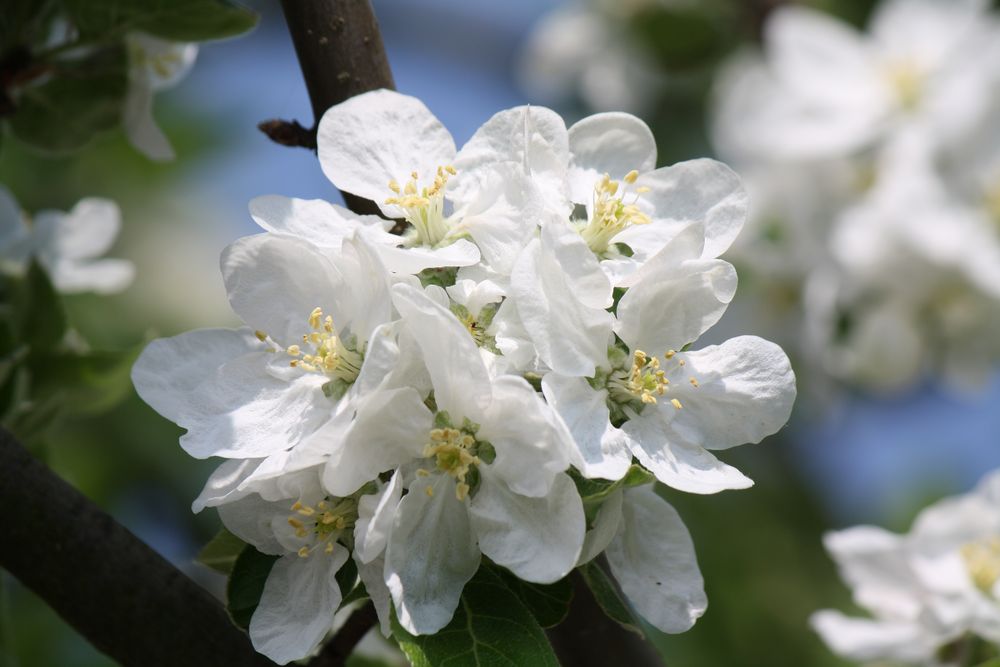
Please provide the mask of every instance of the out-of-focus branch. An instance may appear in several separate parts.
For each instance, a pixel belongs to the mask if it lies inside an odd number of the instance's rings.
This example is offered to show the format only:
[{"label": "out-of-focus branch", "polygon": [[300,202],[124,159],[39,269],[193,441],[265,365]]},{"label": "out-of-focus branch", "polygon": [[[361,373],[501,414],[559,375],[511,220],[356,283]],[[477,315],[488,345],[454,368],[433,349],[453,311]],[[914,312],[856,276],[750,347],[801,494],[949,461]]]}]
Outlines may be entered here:
[{"label": "out-of-focus branch", "polygon": [[[315,121],[309,129],[296,121],[270,120],[260,123],[258,127],[273,140],[283,145],[306,147],[315,150],[317,125],[324,112],[332,106],[360,93],[381,88],[393,89],[395,85],[375,15],[369,0],[282,0],[282,6],[310,98]],[[357,213],[378,214],[378,208],[368,200],[344,193],[346,205]]]},{"label": "out-of-focus branch", "polygon": [[371,602],[367,602],[352,613],[344,624],[339,630],[324,646],[321,651],[313,660],[308,663],[308,667],[343,667],[354,649],[367,633],[378,621],[374,606]]},{"label": "out-of-focus branch", "polygon": [[151,667],[206,666],[274,667],[274,663],[254,651],[246,635],[233,625],[222,607],[212,596],[32,456],[5,430],[0,431],[0,565],[31,589],[94,646],[123,665]]}]

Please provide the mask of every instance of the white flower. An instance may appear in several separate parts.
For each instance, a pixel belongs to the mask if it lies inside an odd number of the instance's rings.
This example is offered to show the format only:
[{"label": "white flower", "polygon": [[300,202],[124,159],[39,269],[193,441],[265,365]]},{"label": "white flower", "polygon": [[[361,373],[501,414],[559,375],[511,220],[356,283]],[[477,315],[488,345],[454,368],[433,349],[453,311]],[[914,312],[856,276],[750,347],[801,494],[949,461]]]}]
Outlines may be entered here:
[{"label": "white flower", "polygon": [[[325,467],[324,484],[332,494],[348,495],[379,473],[397,468],[408,491],[396,505],[388,504],[383,511],[392,513],[391,531],[374,546],[366,546],[362,559],[372,559],[385,542],[384,577],[402,625],[417,634],[434,633],[450,621],[464,586],[478,568],[481,552],[525,580],[550,584],[571,571],[580,553],[585,526],[581,501],[570,478],[563,472],[569,464],[570,439],[529,384],[516,376],[490,377],[472,337],[452,313],[411,285],[396,285],[393,296],[406,328],[400,339],[408,336],[425,365],[433,391],[433,410],[425,404],[426,394],[410,387],[380,392],[361,405],[342,446]],[[384,526],[388,518],[373,522]]]},{"label": "white flower", "polygon": [[156,123],[152,111],[154,93],[174,86],[187,75],[194,63],[198,49],[197,44],[172,42],[138,32],[125,36],[130,61],[128,94],[126,98],[123,123],[129,140],[135,148],[154,160],[170,160],[175,157],[173,149]]},{"label": "white flower", "polygon": [[317,141],[320,161],[325,175],[341,190],[373,200],[387,217],[405,219],[411,226],[403,240],[403,249],[379,248],[391,270],[402,273],[415,273],[430,267],[459,267],[477,264],[481,260],[502,272],[537,225],[532,208],[537,205],[532,184],[521,165],[494,158],[489,168],[467,173],[456,168],[463,163],[463,152],[457,152],[452,137],[420,100],[391,91],[379,90],[359,95],[328,109],[320,121]]},{"label": "white flower", "polygon": [[579,564],[584,564],[604,551],[612,573],[631,604],[647,622],[663,632],[680,633],[690,629],[707,608],[707,601],[691,538],[681,519],[672,506],[657,495],[650,484],[637,487],[617,490],[606,499],[587,534]]},{"label": "white flower", "polygon": [[[529,245],[512,279],[513,294],[521,319],[543,362],[552,370],[541,381],[544,395],[572,432],[579,451],[573,463],[585,476],[619,479],[629,467],[633,455],[662,482],[687,492],[710,493],[729,488],[745,488],[752,483],[739,472],[717,460],[709,451],[757,441],[779,429],[787,421],[795,394],[794,378],[785,354],[776,346],[753,336],[733,339],[724,344],[690,352],[682,351],[720,318],[734,293],[736,277],[731,265],[719,259],[703,259],[703,237],[697,224],[677,235],[637,272],[632,286],[619,301],[614,316],[604,310],[603,297],[610,297],[610,289],[585,291],[575,273],[589,270],[581,256],[596,264],[578,235],[554,225],[543,228],[541,239]],[[624,343],[624,349],[612,344],[612,332]],[[590,276],[603,276],[592,264]]]},{"label": "white flower", "polygon": [[970,634],[990,642],[1000,642],[1000,475],[988,474],[972,493],[943,500],[922,511],[908,534],[898,535],[873,526],[861,526],[827,534],[824,543],[840,568],[842,577],[853,590],[855,603],[872,613],[873,619],[853,618],[831,610],[820,611],[811,618],[814,627],[834,652],[853,661],[891,660],[914,665],[941,665],[941,650],[953,643],[967,641]]},{"label": "white flower", "polygon": [[29,220],[8,190],[0,185],[0,269],[16,274],[23,273],[30,258],[34,257],[46,270],[55,288],[64,294],[91,291],[106,294],[121,291],[133,281],[134,267],[130,261],[118,259],[99,259],[114,243],[121,225],[120,210],[113,201],[97,198],[86,198],[77,203],[69,213],[47,210],[37,212],[33,220]]},{"label": "white flower", "polygon": [[[249,631],[254,648],[279,664],[303,658],[314,651],[332,628],[334,615],[341,603],[342,592],[334,576],[348,559],[348,550],[339,539],[353,527],[358,517],[359,498],[332,498],[320,487],[318,469],[312,468],[287,476],[256,493],[209,503],[217,506],[221,520],[229,531],[262,553],[280,556],[269,573],[258,605],[252,616]],[[241,472],[227,471],[231,489],[238,486],[252,466],[244,466]]]},{"label": "white flower", "polygon": [[322,460],[323,452],[295,449],[328,420],[350,417],[349,405],[366,387],[381,380],[395,360],[394,349],[377,330],[392,317],[387,274],[372,250],[360,239],[346,239],[336,264],[319,249],[295,237],[263,234],[238,240],[223,253],[222,267],[230,304],[248,326],[239,330],[213,329],[196,330],[149,344],[131,372],[138,394],[161,414],[189,431],[181,438],[181,446],[194,457],[269,458],[256,473],[256,478],[279,474],[292,465],[288,457],[304,456],[294,467],[310,466]]},{"label": "white flower", "polygon": [[880,140],[903,122],[923,126],[937,141],[946,142],[981,119],[992,99],[1000,64],[995,25],[989,20],[985,1],[886,0],[876,9],[867,35],[819,11],[797,6],[781,7],[770,16],[765,32],[766,62],[741,65],[737,73],[724,78],[716,124],[716,141],[724,153],[747,153],[770,158],[803,158],[846,155]]}]

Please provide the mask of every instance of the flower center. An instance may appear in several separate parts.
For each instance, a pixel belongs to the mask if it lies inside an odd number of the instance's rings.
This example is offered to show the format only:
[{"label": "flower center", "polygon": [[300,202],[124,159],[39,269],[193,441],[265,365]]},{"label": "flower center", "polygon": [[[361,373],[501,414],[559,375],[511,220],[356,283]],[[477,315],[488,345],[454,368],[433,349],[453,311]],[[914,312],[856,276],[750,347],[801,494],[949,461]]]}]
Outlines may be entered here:
[{"label": "flower center", "polygon": [[900,106],[907,111],[913,111],[917,106],[922,96],[925,76],[922,71],[915,63],[908,61],[901,61],[887,65],[885,74]]},{"label": "flower center", "polygon": [[312,372],[318,372],[351,384],[358,377],[363,360],[362,354],[346,346],[337,335],[331,316],[324,316],[322,309],[318,307],[311,312],[308,321],[311,331],[302,335],[302,344],[292,345],[286,348],[287,354],[294,358],[290,362],[290,366]]},{"label": "flower center", "polygon": [[328,498],[318,502],[315,507],[297,501],[290,509],[296,513],[288,517],[288,524],[294,528],[296,537],[303,539],[311,539],[311,545],[304,545],[297,551],[300,557],[305,558],[319,549],[328,554],[333,552],[335,543],[341,532],[354,526],[357,518],[357,501],[352,499],[343,499],[333,502]]},{"label": "flower center", "polygon": [[992,594],[992,589],[1000,578],[1000,537],[994,536],[963,545],[960,552],[970,576],[975,585],[986,594]]},{"label": "flower center", "polygon": [[[649,216],[642,212],[637,203],[640,195],[649,191],[648,187],[642,186],[635,188],[630,192],[630,186],[634,185],[638,177],[638,171],[632,170],[624,178],[622,182],[611,180],[608,174],[604,174],[600,181],[595,185],[590,219],[580,232],[593,252],[600,256],[607,252],[614,236],[631,226],[648,224],[652,221]],[[632,198],[627,202],[626,198],[631,194]]]},{"label": "flower center", "polygon": [[418,184],[419,174],[415,171],[411,173],[411,179],[402,186],[394,180],[389,182],[388,187],[395,194],[385,200],[384,204],[397,206],[402,210],[404,218],[412,225],[416,235],[416,245],[436,247],[445,240],[451,227],[444,215],[444,194],[449,176],[457,174],[453,166],[438,166],[432,185],[420,188]]},{"label": "flower center", "polygon": [[[685,365],[685,360],[678,357],[676,351],[670,349],[663,355],[664,363],[657,357],[651,357],[641,350],[633,352],[631,368],[620,366],[609,375],[606,385],[611,399],[620,405],[630,405],[637,408],[658,402],[658,397],[662,397],[669,391],[671,383],[668,375],[678,373]],[[669,402],[677,410],[684,408],[679,399],[673,398]],[[688,381],[695,389],[700,385],[694,376],[689,376]]]},{"label": "flower center", "polygon": [[[423,451],[424,457],[434,460],[437,470],[449,475],[456,480],[456,496],[459,501],[466,498],[471,488],[467,481],[467,477],[472,467],[482,462],[476,453],[478,443],[473,433],[462,429],[447,427],[432,429],[429,435],[430,439]],[[426,469],[419,469],[417,475],[426,476],[430,474]],[[428,486],[426,490],[429,496],[433,494],[432,487]]]}]

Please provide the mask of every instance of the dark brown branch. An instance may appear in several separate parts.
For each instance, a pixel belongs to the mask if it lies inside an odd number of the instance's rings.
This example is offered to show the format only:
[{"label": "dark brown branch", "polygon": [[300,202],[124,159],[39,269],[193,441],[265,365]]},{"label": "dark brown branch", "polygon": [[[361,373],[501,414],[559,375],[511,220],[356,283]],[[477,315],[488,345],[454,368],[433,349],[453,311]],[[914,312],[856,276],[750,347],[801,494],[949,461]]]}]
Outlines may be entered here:
[{"label": "dark brown branch", "polygon": [[[317,124],[327,109],[355,95],[382,88],[394,89],[395,85],[375,15],[369,0],[282,0],[282,7],[309,94],[315,122],[308,130],[296,121],[268,120],[259,126],[270,138],[283,145],[302,146],[315,149]],[[372,202],[343,192],[346,205],[357,213],[378,214],[378,209]]]},{"label": "dark brown branch", "polygon": [[254,651],[247,637],[232,624],[222,606],[213,597],[32,456],[8,433],[0,428],[0,565],[31,589],[94,646],[123,665],[150,667],[205,666],[274,667],[274,663]]},{"label": "dark brown branch", "polygon": [[569,576],[575,588],[568,616],[562,623],[548,630],[547,634],[561,664],[577,667],[604,667],[608,665],[628,665],[632,667],[650,667],[662,665],[662,661],[651,644],[608,618],[595,599],[585,581],[577,570]]},{"label": "dark brown branch", "polygon": [[319,654],[309,663],[307,667],[343,667],[356,646],[378,621],[377,615],[373,604],[369,602],[354,611],[337,633],[327,642]]}]

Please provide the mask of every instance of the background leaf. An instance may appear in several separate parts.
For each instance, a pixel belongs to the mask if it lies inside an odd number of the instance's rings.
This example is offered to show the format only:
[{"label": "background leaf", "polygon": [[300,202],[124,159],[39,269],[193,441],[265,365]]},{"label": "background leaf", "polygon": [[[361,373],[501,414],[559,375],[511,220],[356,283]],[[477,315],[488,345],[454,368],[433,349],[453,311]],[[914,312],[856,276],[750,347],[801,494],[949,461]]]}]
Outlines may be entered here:
[{"label": "background leaf", "polygon": [[223,527],[210,542],[205,545],[196,557],[196,561],[216,571],[227,575],[231,574],[239,556],[247,547],[246,543]]},{"label": "background leaf", "polygon": [[499,575],[508,588],[516,595],[544,629],[557,625],[567,616],[573,595],[573,588],[568,578],[546,585],[523,581],[502,567],[494,567],[494,572]]},{"label": "background leaf", "polygon": [[174,41],[200,41],[230,37],[244,33],[255,26],[258,18],[256,14],[247,8],[222,0],[64,0],[64,5],[71,19],[78,29],[82,39],[105,38],[110,34],[122,37],[126,32],[139,31]]},{"label": "background leaf", "polygon": [[607,573],[596,563],[592,561],[580,567],[579,570],[598,603],[608,617],[620,624],[624,628],[643,636],[641,620],[637,619]]},{"label": "background leaf", "polygon": [[267,578],[278,556],[263,554],[248,544],[237,558],[233,566],[227,586],[227,608],[235,624],[244,629],[248,629],[252,616],[258,605]]},{"label": "background leaf", "polygon": [[83,58],[76,60],[59,59],[52,64],[51,78],[42,84],[22,89],[16,103],[16,111],[9,121],[10,130],[18,139],[35,148],[50,152],[65,153],[82,148],[98,133],[114,128],[120,123],[124,102],[128,87],[126,54],[123,45],[117,45],[101,49]]}]

